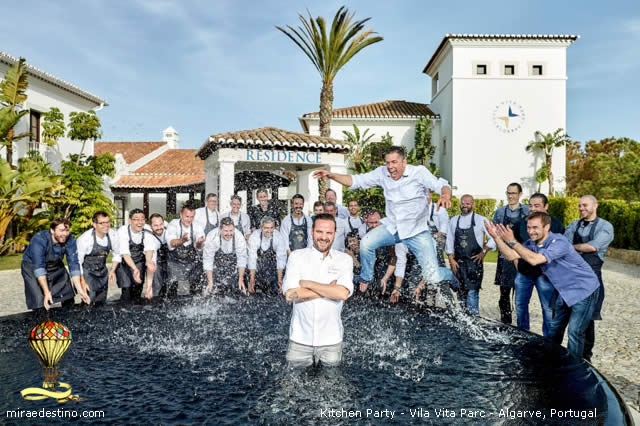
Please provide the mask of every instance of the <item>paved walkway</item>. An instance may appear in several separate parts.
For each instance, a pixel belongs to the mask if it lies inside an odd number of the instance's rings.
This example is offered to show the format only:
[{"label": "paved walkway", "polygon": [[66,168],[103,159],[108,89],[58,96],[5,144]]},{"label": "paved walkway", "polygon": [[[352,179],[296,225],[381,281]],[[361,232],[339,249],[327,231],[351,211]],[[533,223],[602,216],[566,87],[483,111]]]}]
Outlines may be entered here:
[{"label": "paved walkway", "polygon": [[[608,257],[604,265],[603,274],[606,290],[606,297],[603,309],[603,321],[597,322],[596,341],[593,358],[593,365],[607,377],[616,387],[628,405],[638,410],[640,403],[640,366],[638,362],[640,351],[640,279],[640,266],[625,264]],[[19,271],[0,271],[0,316],[23,312],[27,310],[25,304],[23,282]],[[486,263],[485,268],[485,277],[480,295],[481,315],[488,318],[499,319],[499,312],[497,304],[499,297],[498,287],[493,284],[495,269],[495,263]],[[535,290],[530,307],[531,331],[541,334],[541,309]],[[109,299],[118,299],[120,291],[115,287],[111,287]]]}]

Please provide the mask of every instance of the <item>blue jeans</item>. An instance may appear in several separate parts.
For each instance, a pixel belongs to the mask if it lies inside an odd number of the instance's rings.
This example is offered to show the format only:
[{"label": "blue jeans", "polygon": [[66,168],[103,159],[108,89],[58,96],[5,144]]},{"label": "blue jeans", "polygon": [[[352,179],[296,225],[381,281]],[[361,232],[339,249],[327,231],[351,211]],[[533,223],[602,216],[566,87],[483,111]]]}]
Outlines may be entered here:
[{"label": "blue jeans", "polygon": [[476,290],[460,291],[458,293],[458,299],[470,314],[475,315],[479,315],[479,289],[474,289]]},{"label": "blue jeans", "polygon": [[564,336],[564,332],[568,324],[568,343],[567,350],[581,360],[583,355],[585,340],[585,334],[594,313],[598,299],[600,289],[596,289],[593,293],[584,299],[570,307],[558,295],[557,302],[554,307],[554,315],[553,319],[549,325],[549,338],[556,343],[561,344]]},{"label": "blue jeans", "polygon": [[437,256],[433,240],[431,233],[428,229],[414,236],[404,239],[400,239],[397,232],[393,235],[388,232],[386,226],[381,225],[368,232],[363,238],[360,245],[361,267],[360,277],[362,282],[370,283],[373,279],[374,266],[376,258],[376,248],[394,245],[400,242],[404,243],[416,257],[422,269],[423,276],[428,283],[438,283],[444,280],[449,280],[453,281],[456,279],[450,269],[438,266]]},{"label": "blue jeans", "polygon": [[529,330],[530,326],[529,311],[529,304],[534,285],[536,288],[542,309],[543,324],[542,331],[546,338],[549,334],[549,325],[552,319],[553,314],[552,307],[549,305],[555,289],[549,280],[543,274],[534,279],[518,272],[514,282],[515,288],[515,300],[517,319],[517,325],[519,329]]}]

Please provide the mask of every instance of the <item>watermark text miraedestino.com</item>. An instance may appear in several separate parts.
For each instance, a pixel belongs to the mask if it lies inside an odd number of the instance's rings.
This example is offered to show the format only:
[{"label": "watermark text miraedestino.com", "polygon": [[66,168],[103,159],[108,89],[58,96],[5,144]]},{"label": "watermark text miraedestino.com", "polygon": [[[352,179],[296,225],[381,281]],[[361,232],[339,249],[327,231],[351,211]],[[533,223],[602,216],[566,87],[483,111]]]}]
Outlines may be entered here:
[{"label": "watermark text miraedestino.com", "polygon": [[6,410],[6,419],[13,419],[36,418],[59,418],[68,419],[85,418],[96,419],[105,417],[104,411],[100,410],[68,410],[60,408],[55,410],[42,408],[35,410],[22,409],[12,410]]},{"label": "watermark text miraedestino.com", "polygon": [[369,408],[363,409],[323,408],[319,410],[319,418],[380,418],[397,419],[401,417],[418,418],[484,418],[507,419],[537,419],[542,420],[549,419],[578,420],[595,419],[597,415],[597,409],[580,410],[566,409],[519,410],[510,408],[489,410],[465,408],[456,409],[446,408],[419,408],[402,410],[382,408],[373,409]]}]

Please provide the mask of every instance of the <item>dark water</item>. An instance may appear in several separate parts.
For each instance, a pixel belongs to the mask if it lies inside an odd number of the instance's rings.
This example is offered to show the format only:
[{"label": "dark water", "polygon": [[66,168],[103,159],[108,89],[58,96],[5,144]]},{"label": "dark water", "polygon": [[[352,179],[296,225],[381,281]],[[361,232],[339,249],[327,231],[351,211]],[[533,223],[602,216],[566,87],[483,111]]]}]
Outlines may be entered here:
[{"label": "dark water", "polygon": [[[419,311],[406,306],[389,307],[378,303],[346,302],[343,317],[345,330],[344,365],[337,369],[310,369],[299,373],[286,370],[285,357],[291,307],[279,299],[253,298],[247,299],[182,300],[178,305],[108,306],[98,309],[51,313],[51,318],[70,327],[74,341],[61,363],[62,380],[72,385],[74,393],[86,398],[84,402],[24,401],[18,392],[23,388],[41,385],[40,367],[25,340],[28,332],[40,319],[29,313],[0,319],[0,390],[5,397],[0,404],[0,413],[6,421],[5,410],[104,410],[106,423],[312,424],[422,423],[427,424],[625,424],[624,412],[608,384],[592,368],[542,338],[482,319],[455,318],[440,311]],[[552,410],[575,410],[564,417],[553,416]],[[522,418],[526,410],[546,417]],[[331,417],[351,411],[355,418]],[[476,409],[476,418],[463,417]],[[593,412],[597,418],[579,418]],[[30,423],[44,423],[43,419],[31,419]]]}]

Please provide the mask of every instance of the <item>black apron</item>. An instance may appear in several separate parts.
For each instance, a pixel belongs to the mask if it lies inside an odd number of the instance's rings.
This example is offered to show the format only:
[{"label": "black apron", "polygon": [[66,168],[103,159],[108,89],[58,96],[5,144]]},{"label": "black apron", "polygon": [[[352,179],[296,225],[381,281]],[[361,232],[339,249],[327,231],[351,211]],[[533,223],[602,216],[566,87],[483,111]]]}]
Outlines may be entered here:
[{"label": "black apron", "polygon": [[374,284],[379,285],[380,281],[386,273],[390,262],[389,248],[387,246],[376,248],[376,259],[374,265]]},{"label": "black apron", "polygon": [[204,231],[205,237],[212,230],[217,228],[219,225],[219,216],[217,212],[216,213],[216,221],[215,225],[210,222],[209,219],[208,208],[206,207],[205,206],[206,223]]},{"label": "black apron", "polygon": [[461,285],[461,289],[466,290],[477,290],[481,288],[483,273],[483,264],[478,264],[470,258],[482,252],[482,247],[477,243],[474,231],[475,223],[475,213],[472,213],[471,226],[466,229],[459,229],[459,223],[460,217],[458,217],[454,233],[455,238],[454,243],[454,257],[459,266],[457,275]]},{"label": "black apron", "polygon": [[233,292],[237,287],[238,278],[235,233],[234,233],[232,241],[232,249],[231,253],[224,253],[222,249],[222,237],[220,233],[219,238],[219,247],[214,256],[214,285],[217,289],[229,292],[229,291]]},{"label": "black apron", "polygon": [[[598,256],[597,252],[588,252],[590,253],[579,252],[582,257],[590,266],[598,278],[600,284],[598,298],[592,319],[595,320],[602,320],[601,311],[605,293],[602,277],[602,270],[603,260]],[[595,231],[599,218],[596,218],[592,223],[589,234],[585,237],[580,235],[579,231],[581,227],[585,226],[584,219],[582,219],[578,222],[573,239],[573,244],[582,244],[593,240],[595,235]]]},{"label": "black apron", "polygon": [[167,241],[163,243],[159,237],[154,233],[152,231],[151,235],[152,234],[160,244],[160,246],[156,253],[156,270],[153,277],[152,286],[153,296],[157,296],[160,292],[162,288],[166,285],[168,274],[168,267],[167,262],[168,252],[168,246]]},{"label": "black apron", "polygon": [[[181,244],[173,250],[168,252],[168,282],[173,283],[180,281],[185,281],[194,280],[192,275],[197,274],[198,278],[200,277],[198,268],[201,264],[200,261],[200,257],[194,245],[195,244],[193,230],[193,224],[190,227],[190,238],[191,244],[187,246]],[[182,224],[180,220],[179,224],[180,228],[180,237],[182,236],[183,232]]]},{"label": "black apron", "polygon": [[303,216],[303,223],[299,225],[295,225],[293,216],[290,216],[291,220],[291,227],[289,235],[289,246],[291,251],[302,249],[307,247],[308,236],[306,216]]},{"label": "black apron", "polygon": [[277,282],[277,257],[276,252],[273,247],[273,236],[271,239],[269,247],[266,251],[262,249],[263,235],[261,231],[260,241],[260,245],[257,251],[256,278],[256,282],[264,285],[266,291],[272,291],[269,287],[275,282]]},{"label": "black apron", "polygon": [[[62,302],[74,298],[75,294],[69,275],[61,257],[56,256],[53,251],[53,243],[50,231],[48,235],[47,251],[45,259],[46,277],[49,289],[51,293],[53,303]],[[44,307],[44,293],[37,280],[33,271],[33,264],[23,261],[21,265],[22,275],[24,279],[26,303],[29,309],[37,309]],[[62,244],[64,253],[65,244]]]},{"label": "black apron", "polygon": [[111,240],[108,233],[106,234],[107,240],[107,246],[102,246],[97,243],[95,228],[92,230],[93,246],[91,253],[85,256],[82,264],[83,276],[89,287],[89,295],[92,303],[101,302],[106,301],[108,288],[108,270],[106,264],[107,257],[112,248]]},{"label": "black apron", "polygon": [[124,289],[142,286],[142,282],[144,282],[146,270],[146,260],[144,250],[144,231],[141,232],[141,239],[140,243],[134,243],[129,225],[127,228],[129,239],[129,249],[132,260],[140,272],[141,283],[136,282],[133,278],[133,270],[126,263],[123,259],[118,265],[116,269],[117,282],[119,288]]},{"label": "black apron", "polygon": [[435,203],[431,202],[431,211],[430,216],[428,222],[430,231],[434,241],[435,247],[437,254],[438,263],[441,268],[446,266],[443,253],[444,247],[444,242],[443,238],[435,235],[439,232],[435,224],[434,219],[434,212],[436,209]]},{"label": "black apron", "polygon": [[[499,254],[496,269],[496,274],[494,284],[497,285],[513,288],[517,272],[514,262],[506,260],[501,254]],[[508,207],[505,208],[505,213],[502,222],[503,225],[512,229],[517,235],[517,232],[520,228],[520,223],[523,219],[523,210],[522,205],[519,205],[517,218],[513,218],[508,215],[507,212]]]}]

